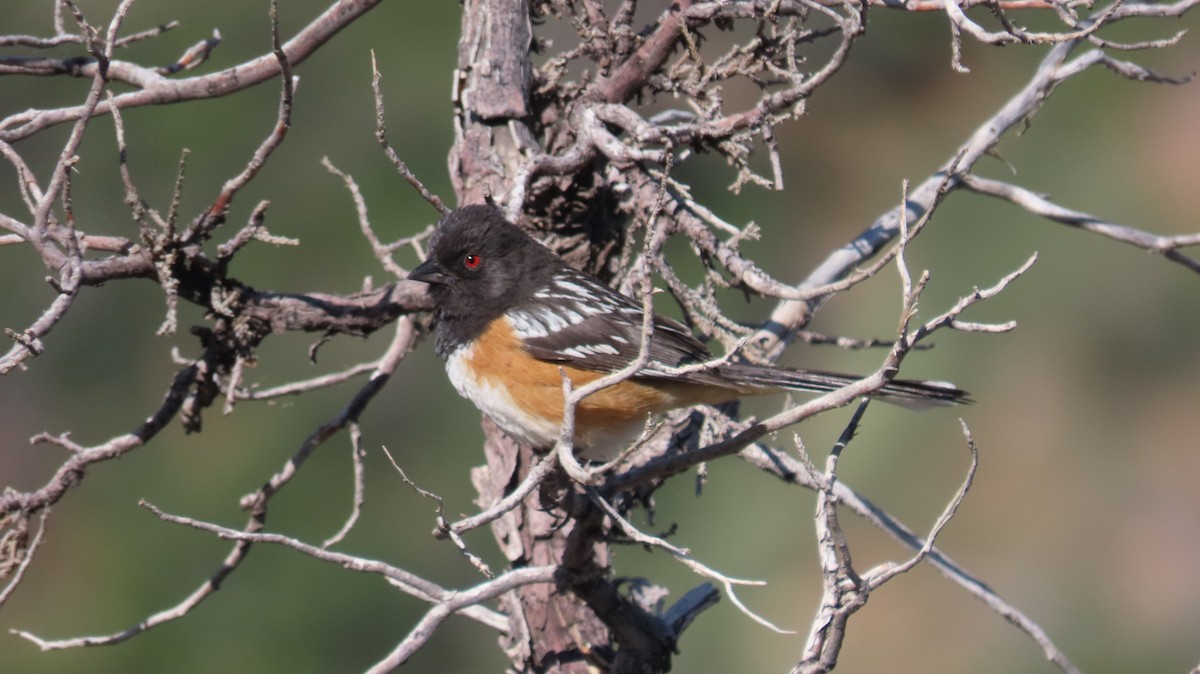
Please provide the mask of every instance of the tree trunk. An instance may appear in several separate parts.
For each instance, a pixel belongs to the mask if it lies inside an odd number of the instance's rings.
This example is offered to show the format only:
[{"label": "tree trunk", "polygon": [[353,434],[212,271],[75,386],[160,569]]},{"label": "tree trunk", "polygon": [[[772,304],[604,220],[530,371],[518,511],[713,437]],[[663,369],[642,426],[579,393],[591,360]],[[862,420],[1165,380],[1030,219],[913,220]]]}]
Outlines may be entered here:
[{"label": "tree trunk", "polygon": [[[530,97],[532,76],[530,7],[527,0],[467,0],[464,5],[455,88],[456,136],[448,162],[460,206],[507,196],[522,159],[519,135],[536,139],[534,113]],[[563,580],[557,586],[531,585],[505,597],[503,609],[509,614],[510,632],[503,644],[515,671],[534,673],[585,673],[612,657],[603,648],[611,640],[606,626],[570,586],[579,587],[579,578],[601,578],[609,569],[608,547],[584,529],[600,524],[588,524],[589,520],[566,519],[561,510],[545,502],[557,496],[543,492],[541,499],[534,497],[493,524],[493,532],[508,561],[513,567],[563,563]],[[484,419],[487,465],[476,468],[472,477],[485,509],[522,481],[536,457],[531,449],[512,442],[491,422]]]}]

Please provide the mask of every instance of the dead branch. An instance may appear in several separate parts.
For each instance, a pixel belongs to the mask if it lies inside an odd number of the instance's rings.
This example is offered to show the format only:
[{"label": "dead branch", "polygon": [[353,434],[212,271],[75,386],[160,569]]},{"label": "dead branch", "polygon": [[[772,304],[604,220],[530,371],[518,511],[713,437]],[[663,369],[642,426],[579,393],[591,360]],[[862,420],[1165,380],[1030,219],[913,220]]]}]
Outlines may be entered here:
[{"label": "dead branch", "polygon": [[[1109,64],[1110,58],[1095,49],[1071,62],[1068,58],[1081,41],[1072,40],[1055,45],[1042,60],[1028,83],[976,129],[938,172],[922,181],[909,192],[906,203],[883,214],[868,228],[829,256],[796,287],[801,289],[816,288],[840,281],[864,261],[873,257],[897,236],[902,218],[917,220],[931,212],[939,200],[962,184],[961,176],[970,173],[977,161],[990,153],[1007,133],[1025,123],[1034,116],[1061,82],[1091,66]],[[751,340],[752,347],[769,358],[778,357],[796,331],[804,327],[827,296],[823,295],[815,298],[780,302],[765,325]],[[1185,11],[1196,2],[1175,4],[1173,11]],[[1119,11],[1108,16],[1110,22],[1124,17]],[[1160,77],[1156,81],[1174,81]]]},{"label": "dead branch", "polygon": [[[246,89],[278,76],[281,71],[280,60],[272,53],[215,73],[176,80],[169,79],[140,66],[118,62],[110,70],[123,81],[139,86],[138,90],[115,96],[111,103],[103,102],[95,105],[91,115],[107,115],[114,105],[120,109],[150,105],[158,105],[224,96]],[[378,4],[380,0],[336,0],[329,8],[280,47],[287,61],[294,66],[301,63],[341,30]],[[0,140],[11,143],[31,136],[46,128],[80,118],[84,105],[52,109],[35,109],[11,115],[0,122]],[[95,69],[89,65],[79,71],[82,76],[91,76]]]},{"label": "dead branch", "polygon": [[[803,463],[819,487],[817,493],[817,539],[822,568],[823,596],[800,660],[790,671],[794,674],[817,674],[830,671],[835,668],[845,637],[849,619],[866,605],[871,592],[914,567],[930,554],[938,535],[951,520],[971,487],[978,464],[978,450],[965,423],[963,428],[971,454],[971,461],[964,481],[935,522],[922,547],[908,560],[899,564],[885,562],[860,575],[854,568],[847,539],[841,528],[837,513],[837,501],[833,494],[833,487],[837,481],[837,465],[842,453],[853,437],[868,403],[864,400],[827,458],[825,471],[820,475],[807,460]],[[1078,672],[1067,660],[1064,672]]]},{"label": "dead branch", "polygon": [[964,186],[972,191],[1006,200],[1036,215],[1066,225],[1090,232],[1158,254],[1191,270],[1200,273],[1200,260],[1183,253],[1178,249],[1200,245],[1200,233],[1170,236],[1158,235],[1055,204],[1046,197],[1016,185],[965,173],[960,178]]},{"label": "dead branch", "polygon": [[[125,630],[105,635],[53,640],[45,640],[25,631],[17,633],[46,650],[117,644],[135,637],[152,628],[184,617],[217,591],[226,578],[239,568],[265,524],[269,501],[294,478],[298,470],[320,445],[357,420],[362,411],[380,390],[412,346],[416,335],[410,318],[397,322],[397,330],[387,352],[369,380],[337,415],[320,426],[309,436],[281,470],[276,473],[257,491],[240,499],[242,508],[251,513],[243,531],[239,532],[189,520],[187,524],[212,531],[220,529],[236,544],[209,579],[177,604],[152,615]],[[106,446],[87,449],[75,446],[65,438],[45,440],[76,447],[71,458],[45,488],[33,494],[4,493],[0,498],[0,513],[34,513],[56,502],[70,486],[77,484],[86,465],[109,458],[115,458],[143,443],[160,430],[183,405],[184,392],[194,376],[205,370],[203,360],[179,373],[167,403],[151,421],[158,421],[152,428],[143,428],[144,440],[135,435],[112,441]],[[282,542],[286,538],[263,534],[272,542]],[[412,581],[412,576],[401,573],[401,580]],[[318,547],[304,545],[305,550]],[[325,555],[336,554],[320,550]],[[163,520],[171,518],[162,513]]]}]

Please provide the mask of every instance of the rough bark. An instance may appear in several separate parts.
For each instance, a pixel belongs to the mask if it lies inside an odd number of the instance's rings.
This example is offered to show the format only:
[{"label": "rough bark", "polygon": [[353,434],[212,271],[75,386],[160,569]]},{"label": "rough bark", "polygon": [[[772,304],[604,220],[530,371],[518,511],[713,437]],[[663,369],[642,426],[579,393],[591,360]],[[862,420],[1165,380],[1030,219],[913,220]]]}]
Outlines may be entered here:
[{"label": "rough bark", "polygon": [[[508,193],[522,160],[520,135],[531,133],[530,6],[527,0],[468,0],[464,6],[455,95],[457,127],[449,162],[459,205],[478,203]],[[608,629],[592,610],[562,582],[556,586],[536,584],[523,587],[503,600],[512,627],[502,643],[515,671],[564,674],[589,672],[589,658],[605,657],[592,651],[592,646],[609,643]],[[555,564],[567,558],[573,559],[576,574],[603,574],[609,562],[606,548],[581,531],[585,525],[576,520],[563,520],[557,509],[543,502],[553,494],[543,494],[543,499],[527,499],[520,507],[493,523],[493,533],[511,566]],[[533,464],[534,452],[509,440],[494,424],[484,420],[487,464],[476,469],[472,478],[485,508],[520,483]]]}]

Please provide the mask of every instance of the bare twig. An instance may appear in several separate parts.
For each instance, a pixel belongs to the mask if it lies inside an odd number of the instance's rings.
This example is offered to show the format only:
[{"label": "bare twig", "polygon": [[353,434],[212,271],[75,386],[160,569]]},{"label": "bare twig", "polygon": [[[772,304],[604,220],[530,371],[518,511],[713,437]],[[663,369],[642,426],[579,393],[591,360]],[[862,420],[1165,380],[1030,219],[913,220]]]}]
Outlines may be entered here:
[{"label": "bare twig", "polygon": [[[115,64],[129,71],[125,81],[136,82],[142,88],[115,96],[112,103],[102,102],[91,113],[98,115],[108,114],[112,106],[127,108],[219,97],[252,87],[279,74],[282,68],[275,54],[268,54],[218,72],[184,79],[172,80],[131,64]],[[342,29],[379,4],[380,0],[336,0],[322,13],[282,46],[288,62],[294,66],[305,60]],[[9,142],[28,137],[48,127],[78,119],[85,108],[78,106],[45,110],[31,110],[11,115],[0,122],[0,139]]]},{"label": "bare twig", "polygon": [[[115,437],[100,445],[85,447],[72,443],[67,443],[65,437],[58,444],[69,447],[73,454],[59,467],[49,481],[41,488],[30,492],[18,492],[9,489],[0,494],[0,517],[7,517],[16,512],[33,513],[43,511],[58,502],[70,488],[78,484],[81,477],[90,465],[119,457],[147,442],[166,426],[183,405],[189,388],[201,373],[204,359],[197,359],[179,371],[168,388],[162,405],[142,424],[133,432]],[[42,435],[34,438],[34,442],[55,442],[50,436]]]},{"label": "bare twig", "polygon": [[547,455],[537,462],[518,486],[494,504],[478,514],[452,523],[445,528],[439,528],[434,534],[439,535],[445,535],[449,533],[459,534],[488,524],[514,509],[518,505],[531,493],[540,486],[545,479],[557,466],[556,459],[551,455]]},{"label": "bare twig", "polygon": [[372,74],[372,89],[374,96],[376,115],[376,138],[390,161],[401,175],[424,199],[438,210],[440,214],[444,215],[450,210],[438,196],[429,191],[425,185],[419,180],[386,139],[386,121],[381,84],[382,75],[378,69],[374,49],[371,53]]},{"label": "bare twig", "polygon": [[367,670],[368,674],[378,674],[391,671],[405,662],[430,638],[441,623],[456,612],[462,612],[525,585],[553,582],[557,566],[535,566],[511,570],[493,580],[488,581],[470,589],[457,591],[450,597],[434,605],[396,648],[384,658]]},{"label": "bare twig", "polygon": [[[876,220],[871,227],[827,258],[797,287],[804,289],[827,285],[846,276],[855,265],[873,255],[897,234],[901,211],[918,216],[930,212],[942,194],[958,186],[960,175],[969,172],[978,160],[990,153],[1005,133],[1030,119],[1040,108],[1061,81],[1091,66],[1103,65],[1128,78],[1165,82],[1180,82],[1187,78],[1168,78],[1114,59],[1098,50],[1091,51],[1072,61],[1067,58],[1080,42],[1076,39],[1057,44],[1042,60],[1028,84],[979,127],[956,151],[953,158],[936,174],[926,179],[911,190],[907,205],[889,211]],[[756,334],[753,343],[768,356],[777,356],[795,331],[806,324],[821,302],[818,298],[783,302],[775,309],[765,329]],[[1108,14],[1109,22],[1152,10],[1175,16],[1195,6],[1199,0],[1187,0],[1165,6],[1122,5]],[[1173,260],[1179,253],[1171,253]]]},{"label": "bare twig", "polygon": [[495,574],[487,564],[477,555],[469,551],[464,540],[452,527],[448,526],[444,514],[444,500],[440,495],[422,488],[409,478],[385,446],[383,451],[396,471],[404,482],[421,496],[432,500],[436,503],[437,527],[434,532],[436,536],[449,538],[463,556],[483,575],[488,578],[494,578]]},{"label": "bare twig", "polygon": [[734,578],[715,570],[696,559],[689,550],[674,545],[659,537],[647,534],[639,530],[626,519],[592,487],[585,486],[586,492],[591,500],[614,522],[624,535],[639,544],[663,550],[696,574],[720,583],[724,589],[725,593],[740,611],[755,622],[779,634],[792,634],[793,632],[780,628],[747,607],[736,594],[735,587],[739,585],[762,586],[766,582]]},{"label": "bare twig", "polygon": [[[268,502],[278,491],[286,486],[315,449],[340,430],[357,419],[365,407],[378,392],[415,341],[413,320],[406,318],[399,321],[392,342],[369,381],[363,386],[338,415],[323,424],[312,433],[284,466],[257,491],[241,499],[241,506],[252,513],[243,534],[210,578],[177,604],[152,615],[125,630],[105,635],[50,641],[46,641],[27,633],[19,633],[46,650],[116,644],[133,638],[150,629],[185,616],[219,589],[224,580],[239,567],[250,551],[254,537],[264,526]],[[139,433],[115,439],[103,446],[79,450],[63,465],[50,483],[36,494],[0,494],[0,513],[7,513],[22,507],[29,509],[46,506],[58,500],[72,483],[71,477],[82,473],[82,468],[92,462],[118,456],[140,445],[164,426],[183,405],[185,390],[205,364],[202,360],[180,371],[163,408],[143,426]]]},{"label": "bare twig", "polygon": [[[391,584],[407,594],[431,603],[446,603],[460,596],[460,592],[445,589],[423,578],[405,570],[385,563],[330,551],[281,534],[245,532],[167,513],[153,505],[144,501],[140,504],[162,520],[212,533],[225,540],[231,540],[246,544],[260,543],[282,545],[319,560],[358,572],[381,575]],[[502,616],[480,605],[481,600],[460,605],[458,612],[502,632],[507,625]]]},{"label": "bare twig", "polygon": [[208,208],[180,237],[184,243],[195,243],[208,239],[214,228],[222,223],[233,199],[258,173],[269,158],[282,143],[290,126],[294,92],[297,81],[292,74],[292,65],[280,37],[277,13],[277,0],[272,0],[270,11],[273,57],[277,61],[282,79],[280,102],[276,121],[271,133],[259,145],[242,171],[236,176],[226,181],[220,192]]},{"label": "bare twig", "polygon": [[[84,32],[93,35],[88,46],[100,63],[71,132],[59,155],[48,184],[32,205],[33,223],[25,232],[30,243],[44,254],[51,246],[46,240],[53,223],[52,209],[55,203],[66,194],[69,187],[70,172],[77,159],[76,155],[87,127],[101,99],[107,80],[106,65],[111,56],[116,35],[133,1],[123,0],[110,23],[103,42],[94,36],[95,32],[75,7],[76,18]],[[67,224],[67,251],[62,264],[56,266],[60,272],[59,280],[53,282],[60,294],[35,323],[21,333],[9,333],[16,343],[0,360],[0,374],[6,373],[29,357],[38,355],[42,349],[40,338],[46,335],[65,315],[73,303],[81,282],[82,254],[74,230],[74,220],[69,218]],[[26,187],[33,177],[19,161],[16,165]],[[27,204],[35,192],[27,189],[26,196]],[[10,151],[5,153],[11,160],[14,154]]]},{"label": "bare twig", "polygon": [[[50,38],[42,38],[26,35],[12,35],[0,36],[0,46],[7,47],[18,46],[40,48],[48,48],[55,47],[65,44],[79,44],[84,42],[85,38],[79,34],[71,34],[63,33],[60,25],[56,35]],[[119,38],[113,45],[118,48],[122,48],[136,42],[152,38],[179,27],[179,22],[173,20],[164,24]],[[64,5],[60,2],[55,2],[56,14]]]},{"label": "bare twig", "polygon": [[[929,550],[926,559],[946,578],[980,600],[993,611],[1026,634],[1040,646],[1047,659],[1053,662],[1066,672],[1077,672],[1071,661],[1038,624],[1018,608],[998,595],[993,589],[934,546]],[[900,543],[915,551],[924,549],[926,541],[889,513],[839,480],[832,486],[837,501]],[[753,465],[790,483],[817,491],[818,485],[803,463],[783,452],[758,444],[743,449],[739,456]]]},{"label": "bare twig", "polygon": [[398,279],[404,279],[408,272],[400,267],[391,256],[392,249],[381,242],[371,226],[366,203],[353,177],[343,172],[331,163],[328,157],[323,157],[322,164],[329,172],[342,179],[354,201],[361,231],[369,243],[376,258],[386,270]]},{"label": "bare twig", "polygon": [[877,588],[896,576],[907,572],[929,556],[935,545],[937,537],[954,516],[971,487],[978,468],[979,456],[978,448],[966,422],[960,419],[960,423],[971,455],[971,460],[963,482],[934,523],[923,544],[916,554],[901,564],[886,563],[870,570],[863,577],[867,587],[872,589]]},{"label": "bare twig", "polygon": [[339,384],[359,375],[370,372],[379,366],[379,360],[354,365],[342,371],[263,389],[241,389],[237,391],[237,397],[242,400],[265,400],[290,395],[298,395],[306,392]]},{"label": "bare twig", "polygon": [[[834,487],[837,482],[836,469],[841,452],[853,436],[866,406],[865,400],[859,407],[827,460],[824,475],[817,474],[809,464],[811,479],[817,483],[817,518],[818,542],[823,573],[823,598],[800,660],[791,671],[795,674],[815,674],[831,671],[835,666],[843,644],[849,618],[866,604],[871,592],[926,559],[934,548],[936,538],[953,517],[970,488],[978,465],[978,450],[965,423],[963,428],[972,457],[965,480],[935,522],[924,543],[911,558],[900,564],[885,562],[860,575],[853,568],[848,544],[838,521]],[[1073,666],[1065,671],[1073,672]]]},{"label": "bare twig", "polygon": [[961,179],[964,186],[973,191],[1007,200],[1033,214],[1066,225],[1087,231],[1158,254],[1195,272],[1200,273],[1200,260],[1180,252],[1180,248],[1200,245],[1200,233],[1187,234],[1171,236],[1159,235],[1116,223],[1090,214],[1060,206],[1043,196],[1016,185],[971,174],[963,174]]},{"label": "bare twig", "polygon": [[27,523],[29,518],[23,518],[16,527],[10,527],[11,516],[0,519],[0,523],[6,530],[0,538],[0,578],[9,577],[8,582],[0,592],[0,608],[4,605],[23,578],[43,540],[46,528],[46,522],[51,510],[43,509],[39,518],[38,527],[32,539],[28,539]]},{"label": "bare twig", "polygon": [[358,422],[348,423],[353,471],[353,492],[351,512],[339,530],[329,538],[322,542],[321,547],[326,549],[342,541],[350,532],[359,519],[365,499],[365,469],[364,464],[366,452],[361,442],[361,431]]}]

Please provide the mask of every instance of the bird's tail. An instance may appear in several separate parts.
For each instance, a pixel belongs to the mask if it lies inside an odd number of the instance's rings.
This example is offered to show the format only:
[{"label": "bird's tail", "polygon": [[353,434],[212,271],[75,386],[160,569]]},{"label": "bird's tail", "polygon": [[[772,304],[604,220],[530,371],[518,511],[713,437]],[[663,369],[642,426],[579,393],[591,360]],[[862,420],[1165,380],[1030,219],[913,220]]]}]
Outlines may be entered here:
[{"label": "bird's tail", "polygon": [[[743,363],[729,363],[720,368],[721,375],[738,384],[763,389],[784,389],[824,393],[835,390],[859,380],[858,376],[813,370],[784,368]],[[968,403],[972,402],[967,392],[947,382],[914,380],[892,380],[870,395],[881,400],[914,409]]]}]

